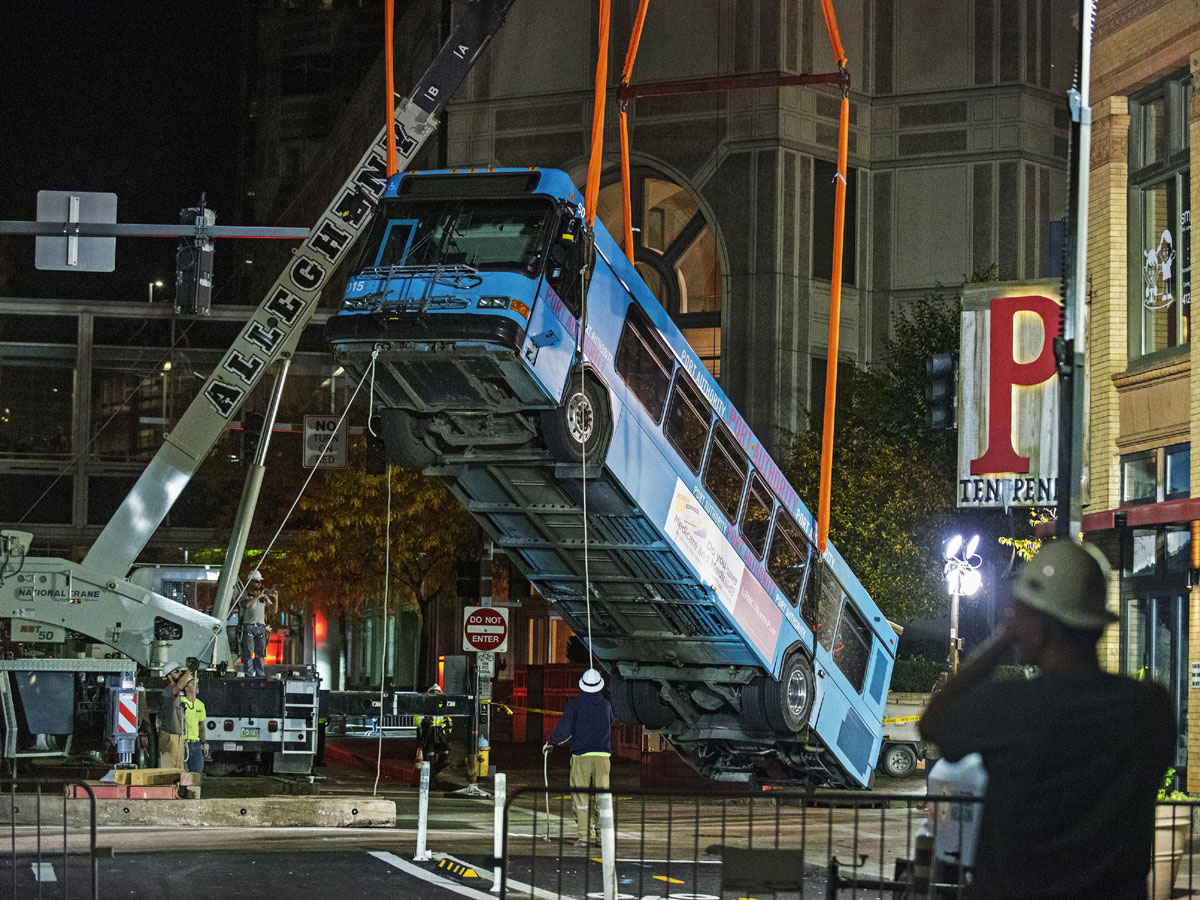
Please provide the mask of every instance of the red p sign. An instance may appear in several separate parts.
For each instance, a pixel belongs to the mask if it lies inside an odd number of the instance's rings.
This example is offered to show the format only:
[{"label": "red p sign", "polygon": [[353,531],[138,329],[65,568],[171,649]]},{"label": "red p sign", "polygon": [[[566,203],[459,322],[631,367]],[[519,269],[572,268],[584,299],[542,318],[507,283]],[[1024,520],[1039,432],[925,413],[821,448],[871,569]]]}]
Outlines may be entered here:
[{"label": "red p sign", "polygon": [[[983,455],[971,461],[970,470],[972,475],[1003,473],[1024,473],[1030,471],[1030,459],[1018,455],[1013,445],[1013,392],[1015,387],[1041,384],[1056,373],[1052,341],[1061,334],[1060,305],[1052,299],[1042,296],[1017,296],[991,299],[990,305],[990,367],[989,371],[987,449]],[[1016,361],[1014,346],[1015,320],[1019,312],[1032,313],[1040,318],[1044,336],[1042,348],[1034,360],[1024,363]]]}]

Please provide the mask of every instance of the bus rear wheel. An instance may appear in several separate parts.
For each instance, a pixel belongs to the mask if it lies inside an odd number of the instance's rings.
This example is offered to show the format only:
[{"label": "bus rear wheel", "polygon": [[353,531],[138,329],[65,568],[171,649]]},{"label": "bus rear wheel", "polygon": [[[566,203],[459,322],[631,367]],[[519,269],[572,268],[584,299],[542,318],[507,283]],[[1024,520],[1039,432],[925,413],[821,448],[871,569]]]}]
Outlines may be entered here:
[{"label": "bus rear wheel", "polygon": [[606,389],[594,374],[574,372],[571,376],[562,402],[558,408],[546,411],[542,416],[543,432],[547,445],[554,456],[562,461],[582,464],[586,460],[589,468],[601,466],[611,434],[612,426]]},{"label": "bus rear wheel", "polygon": [[425,429],[422,417],[403,409],[393,408],[380,409],[381,433],[388,455],[389,461],[404,466],[421,469],[432,464],[436,457],[434,451],[429,448],[422,439]]},{"label": "bus rear wheel", "polygon": [[781,735],[795,734],[806,725],[815,699],[815,683],[812,665],[803,653],[794,653],[786,663],[779,680],[771,678],[763,680],[762,691],[763,708],[772,730]]},{"label": "bus rear wheel", "polygon": [[653,730],[661,730],[671,725],[676,718],[673,710],[661,699],[658,687],[655,683],[648,681],[626,679],[613,672],[610,681],[610,693],[614,717],[629,724],[640,725]]}]

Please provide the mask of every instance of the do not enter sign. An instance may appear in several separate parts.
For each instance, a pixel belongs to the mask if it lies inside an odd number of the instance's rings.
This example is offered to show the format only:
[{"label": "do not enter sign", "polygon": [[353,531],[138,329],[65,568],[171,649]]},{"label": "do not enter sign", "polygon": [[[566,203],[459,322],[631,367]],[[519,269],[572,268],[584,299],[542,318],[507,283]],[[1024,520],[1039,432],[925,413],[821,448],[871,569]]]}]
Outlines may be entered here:
[{"label": "do not enter sign", "polygon": [[465,607],[463,650],[487,652],[503,652],[507,651],[508,627],[508,608],[478,607]]}]

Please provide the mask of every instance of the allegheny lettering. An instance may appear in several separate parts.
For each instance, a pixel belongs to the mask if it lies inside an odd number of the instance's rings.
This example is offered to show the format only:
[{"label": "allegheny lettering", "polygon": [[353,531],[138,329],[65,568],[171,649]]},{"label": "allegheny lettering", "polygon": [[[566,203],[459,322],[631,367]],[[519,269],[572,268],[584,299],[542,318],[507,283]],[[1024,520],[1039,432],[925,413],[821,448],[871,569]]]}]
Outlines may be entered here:
[{"label": "allegheny lettering", "polygon": [[230,352],[229,356],[223,365],[225,369],[234,373],[247,384],[252,384],[264,365],[264,361],[258,356],[247,357],[235,350]]},{"label": "allegheny lettering", "polygon": [[285,324],[292,325],[305,306],[305,300],[280,285],[265,307],[266,311],[279,317]]},{"label": "allegheny lettering", "polygon": [[213,380],[205,389],[204,394],[217,413],[226,418],[230,417],[246,392],[242,389],[217,380]]},{"label": "allegheny lettering", "polygon": [[320,287],[327,273],[325,268],[318,261],[306,256],[300,256],[292,265],[289,272],[292,282],[303,291],[315,291]]},{"label": "allegheny lettering", "polygon": [[352,235],[343,231],[328,220],[324,220],[315,234],[310,237],[309,242],[310,246],[322,254],[328,260],[335,263],[342,252],[352,239]]}]

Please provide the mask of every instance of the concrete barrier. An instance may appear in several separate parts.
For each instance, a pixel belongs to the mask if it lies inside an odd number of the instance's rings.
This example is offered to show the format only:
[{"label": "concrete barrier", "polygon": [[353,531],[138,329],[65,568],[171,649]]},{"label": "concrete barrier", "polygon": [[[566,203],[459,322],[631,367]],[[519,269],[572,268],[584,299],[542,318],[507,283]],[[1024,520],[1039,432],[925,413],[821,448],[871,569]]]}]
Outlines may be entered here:
[{"label": "concrete barrier", "polygon": [[[394,801],[376,797],[320,797],[227,798],[190,800],[143,800],[131,799],[97,800],[97,825],[228,827],[396,827],[396,809]],[[19,795],[15,798],[15,825],[35,825],[38,814],[35,795]],[[89,819],[88,801],[66,800],[67,825],[73,828],[86,827]],[[42,796],[42,823],[52,816],[61,823],[62,799]],[[7,810],[3,810],[3,824],[8,824]]]}]

